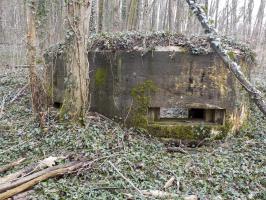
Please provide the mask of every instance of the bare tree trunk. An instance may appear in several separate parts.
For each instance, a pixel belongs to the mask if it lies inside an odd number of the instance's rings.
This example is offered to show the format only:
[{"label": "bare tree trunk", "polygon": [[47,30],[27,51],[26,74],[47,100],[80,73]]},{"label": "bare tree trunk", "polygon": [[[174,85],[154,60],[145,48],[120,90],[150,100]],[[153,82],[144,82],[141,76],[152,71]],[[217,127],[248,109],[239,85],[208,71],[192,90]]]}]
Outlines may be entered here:
[{"label": "bare tree trunk", "polygon": [[226,35],[228,35],[229,29],[229,0],[227,0],[226,5]]},{"label": "bare tree trunk", "polygon": [[79,120],[83,122],[87,106],[88,100],[88,74],[89,66],[87,54],[87,48],[88,26],[90,17],[90,13],[91,9],[90,0],[78,1],[80,0],[70,0],[66,3],[67,15],[67,30],[71,33],[72,37],[66,39],[67,44],[68,48],[66,53],[67,55],[67,66],[66,66],[68,78],[65,92],[63,105],[61,110],[63,115],[67,114],[72,120]]},{"label": "bare tree trunk", "polygon": [[215,27],[216,29],[218,25],[218,21],[219,9],[220,0],[216,0],[216,7],[215,20]]},{"label": "bare tree trunk", "polygon": [[168,15],[167,11],[169,6],[169,1],[166,1],[165,4],[165,8],[164,10],[163,8],[164,12],[162,12],[163,16],[163,21],[162,30],[166,30],[167,22],[168,22],[167,17],[167,13]]},{"label": "bare tree trunk", "polygon": [[229,55],[228,55],[226,50],[224,50],[221,44],[220,37],[219,39],[218,34],[215,29],[215,28],[210,25],[204,10],[202,9],[200,5],[195,2],[195,0],[186,0],[189,6],[192,11],[197,17],[205,31],[208,35],[208,38],[211,46],[220,57],[226,65],[228,68],[234,75],[238,80],[245,90],[248,92],[252,99],[265,116],[266,116],[266,102],[261,92],[254,86],[251,83],[240,70],[242,68],[238,64],[231,60]]},{"label": "bare tree trunk", "polygon": [[27,29],[27,61],[29,68],[29,78],[31,91],[32,107],[33,112],[35,116],[35,117],[39,117],[40,122],[43,126],[43,122],[41,116],[45,106],[45,100],[43,88],[40,80],[38,79],[36,67],[36,40],[37,42],[36,35],[36,26],[35,22],[36,16],[36,1],[34,0],[33,0],[25,2],[27,3],[26,7]]},{"label": "bare tree trunk", "polygon": [[244,11],[243,18],[243,28],[242,26],[243,30],[243,40],[246,41],[247,25],[246,26],[247,16],[247,10],[246,6],[247,0],[245,0],[244,2],[243,13]]},{"label": "bare tree trunk", "polygon": [[257,47],[257,44],[261,42],[260,36],[262,31],[264,15],[265,5],[266,1],[265,0],[261,0],[260,7],[259,5],[259,10],[257,16],[256,21],[253,32],[252,37],[253,40]]},{"label": "bare tree trunk", "polygon": [[152,16],[151,29],[152,31],[156,31],[157,29],[157,25],[158,11],[158,1],[156,0],[154,0],[153,5],[152,12]]},{"label": "bare tree trunk", "polygon": [[99,12],[98,16],[99,20],[98,18],[98,32],[102,32],[103,28],[103,19],[104,5],[104,0],[99,0],[98,3],[99,3],[98,10],[98,14]]},{"label": "bare tree trunk", "polygon": [[120,1],[121,0],[114,0],[113,17],[113,32],[116,32],[120,30],[121,28],[121,21],[122,23],[121,16]]},{"label": "bare tree trunk", "polygon": [[2,11],[3,13],[2,8],[2,4],[0,1],[0,14],[1,12],[0,17],[0,43],[4,43],[5,39],[4,28],[3,29],[3,24],[2,19],[3,21],[2,15]]},{"label": "bare tree trunk", "polygon": [[172,21],[173,17],[173,13],[172,8],[173,10],[173,4],[172,0],[169,0],[168,7],[168,26],[169,24],[168,29],[170,32],[173,31],[173,25]]},{"label": "bare tree trunk", "polygon": [[129,13],[128,11],[127,26],[127,30],[135,30],[137,21],[138,8],[139,0],[131,0],[130,4]]},{"label": "bare tree trunk", "polygon": [[97,0],[92,0],[91,5],[91,12],[89,25],[90,33],[96,33],[97,26],[96,23],[96,14]]},{"label": "bare tree trunk", "polygon": [[148,22],[150,14],[149,11],[149,2],[148,0],[144,0],[144,9],[143,24],[143,30],[146,31],[149,29],[149,24]]},{"label": "bare tree trunk", "polygon": [[231,28],[234,38],[238,37],[237,36],[237,10],[238,0],[234,0],[233,2],[232,0],[232,6],[231,17],[232,15],[231,20]]},{"label": "bare tree trunk", "polygon": [[247,37],[251,37],[252,22],[252,17],[254,6],[254,0],[249,0],[248,7],[248,12],[247,16],[248,14],[248,20],[247,18],[248,24],[248,30]]}]

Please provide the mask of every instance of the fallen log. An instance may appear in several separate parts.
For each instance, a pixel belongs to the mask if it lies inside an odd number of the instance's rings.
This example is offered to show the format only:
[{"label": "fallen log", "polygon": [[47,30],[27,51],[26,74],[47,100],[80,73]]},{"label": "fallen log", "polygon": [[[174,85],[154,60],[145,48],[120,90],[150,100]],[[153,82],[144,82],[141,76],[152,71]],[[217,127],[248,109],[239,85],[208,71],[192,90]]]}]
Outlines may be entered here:
[{"label": "fallen log", "polygon": [[[32,175],[30,180],[28,177],[23,178],[23,180],[18,180],[14,185],[13,183],[9,184],[9,187],[5,187],[9,189],[4,190],[6,192],[0,193],[0,200],[3,200],[9,198],[26,190],[32,187],[40,182],[56,176],[62,175],[68,173],[74,172],[77,169],[83,166],[84,162],[74,162],[64,165],[60,165],[55,167],[51,167],[47,169],[43,170]],[[1,191],[3,191],[3,187],[2,189],[1,187]]]},{"label": "fallen log", "polygon": [[0,173],[3,173],[14,167],[19,165],[20,164],[27,159],[25,158],[21,158],[17,160],[4,166],[0,168]]},{"label": "fallen log", "polygon": [[82,164],[79,162],[71,162],[71,163],[63,165],[53,166],[55,167],[50,167],[35,173],[28,176],[26,176],[17,180],[6,183],[0,185],[0,193],[4,192],[10,189],[14,188],[18,186],[34,179],[40,176],[42,176],[51,172],[59,169],[66,168],[77,165],[78,164]]},{"label": "fallen log", "polygon": [[35,163],[19,171],[0,178],[0,189],[2,184],[10,182],[18,178],[23,176],[28,175],[37,171],[39,171],[45,168],[46,167],[51,167],[51,164],[55,164],[56,159],[65,158],[61,156],[59,157],[49,157],[42,160],[37,163]]}]

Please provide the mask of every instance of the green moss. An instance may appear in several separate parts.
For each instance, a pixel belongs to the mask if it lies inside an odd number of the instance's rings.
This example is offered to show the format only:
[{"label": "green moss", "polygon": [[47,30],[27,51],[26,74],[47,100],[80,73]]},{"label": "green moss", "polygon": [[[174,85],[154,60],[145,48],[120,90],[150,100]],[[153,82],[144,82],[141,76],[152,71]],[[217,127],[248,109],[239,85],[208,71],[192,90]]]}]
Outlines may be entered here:
[{"label": "green moss", "polygon": [[196,125],[196,126],[182,124],[170,125],[163,125],[155,123],[156,124],[149,124],[148,128],[148,132],[153,135],[155,136],[167,138],[173,138],[185,140],[198,140],[203,139],[210,136],[211,130],[211,128],[207,126]]},{"label": "green moss", "polygon": [[96,70],[95,78],[95,82],[96,86],[99,86],[97,87],[105,85],[107,77],[107,70],[104,68],[99,68]]},{"label": "green moss", "polygon": [[219,139],[224,139],[230,129],[231,126],[223,125],[225,126],[219,125],[214,125],[196,124],[192,125],[192,124],[179,123],[168,125],[163,125],[158,123],[154,123],[148,125],[147,129],[150,134],[159,137],[168,138],[172,138],[184,140],[191,140],[193,141],[202,140],[206,138]]},{"label": "green moss", "polygon": [[232,51],[230,51],[226,54],[228,55],[230,59],[235,60],[236,56],[236,54]]},{"label": "green moss", "polygon": [[226,121],[224,125],[219,127],[220,128],[216,131],[219,131],[217,135],[214,136],[215,141],[216,140],[220,140],[225,138],[231,131],[233,126],[231,122],[227,121]]},{"label": "green moss", "polygon": [[147,116],[148,112],[148,108],[150,104],[151,98],[152,92],[153,94],[156,90],[156,87],[152,80],[148,80],[144,82],[140,84],[139,84],[131,90],[131,95],[133,99],[134,104],[134,108],[132,111],[132,116],[131,123],[134,127],[141,128],[147,128],[148,122],[148,118]]}]

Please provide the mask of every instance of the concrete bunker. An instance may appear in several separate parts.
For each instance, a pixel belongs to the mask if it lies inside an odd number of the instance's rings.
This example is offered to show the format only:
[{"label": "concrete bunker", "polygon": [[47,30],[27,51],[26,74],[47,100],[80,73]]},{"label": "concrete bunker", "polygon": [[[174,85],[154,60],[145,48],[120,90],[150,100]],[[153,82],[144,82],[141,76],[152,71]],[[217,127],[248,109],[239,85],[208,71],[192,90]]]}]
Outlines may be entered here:
[{"label": "concrete bunker", "polygon": [[[218,55],[211,50],[206,39],[202,37],[187,38],[178,34],[154,33],[143,35],[139,33],[126,33],[118,35],[97,35],[90,38],[88,59],[90,63],[90,81],[91,111],[98,112],[108,117],[134,127],[146,129],[149,133],[160,137],[196,140],[215,135],[223,135],[229,131],[235,131],[243,124],[247,116],[247,109],[249,105],[249,100],[239,84],[226,67]],[[52,75],[53,101],[58,104],[63,102],[66,75],[64,51],[64,45],[59,45],[48,50],[46,54],[46,61]],[[253,62],[252,52],[245,47],[225,39],[223,43],[232,57],[244,67],[242,71],[248,76]]]}]

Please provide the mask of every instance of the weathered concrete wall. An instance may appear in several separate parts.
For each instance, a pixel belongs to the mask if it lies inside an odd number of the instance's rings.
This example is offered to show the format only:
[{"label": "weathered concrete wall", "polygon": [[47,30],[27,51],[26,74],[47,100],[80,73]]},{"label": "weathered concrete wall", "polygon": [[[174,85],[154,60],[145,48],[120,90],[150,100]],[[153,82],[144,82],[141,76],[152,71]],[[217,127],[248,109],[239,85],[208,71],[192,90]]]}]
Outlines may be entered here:
[{"label": "weathered concrete wall", "polygon": [[[214,118],[214,122],[213,127],[217,128],[217,125],[235,127],[245,118],[248,99],[241,91],[240,87],[223,63],[215,53],[210,53],[206,55],[192,55],[182,49],[174,47],[169,52],[169,48],[162,48],[143,54],[143,51],[133,51],[129,52],[125,51],[95,51],[89,53],[90,71],[91,110],[134,126],[138,126],[146,128],[152,126],[151,130],[159,136],[158,124],[163,123],[162,121],[155,126],[154,122],[158,117],[158,108],[205,109],[205,120],[208,133],[218,130],[218,129],[213,130],[209,128],[208,118]],[[54,101],[58,102],[62,102],[63,98],[64,80],[66,73],[64,67],[64,55],[56,57],[58,58],[52,62],[55,66],[53,80],[54,88]],[[163,126],[175,126],[171,129],[167,128],[168,132],[167,137],[177,137],[182,138],[186,133],[193,132],[202,126],[202,122],[193,124],[190,123],[179,125],[174,121],[168,120]],[[249,73],[248,67],[243,63],[246,68],[244,69],[245,73]],[[164,127],[162,135],[167,131]],[[192,129],[187,128],[186,126],[192,126]],[[186,118],[181,122],[186,122]],[[185,126],[185,128],[179,128]]]},{"label": "weathered concrete wall", "polygon": [[173,56],[171,52],[149,52],[142,57],[140,52],[133,52],[129,53],[125,52],[94,52],[90,54],[91,85],[92,97],[92,108],[104,113],[109,116],[113,116],[114,111],[123,114],[132,103],[131,90],[138,85],[150,80],[156,85],[157,91],[152,96],[150,107],[167,107],[218,108],[223,108],[232,113],[236,96],[233,78],[218,57],[214,54],[198,56],[190,55],[184,52],[175,53]]}]

